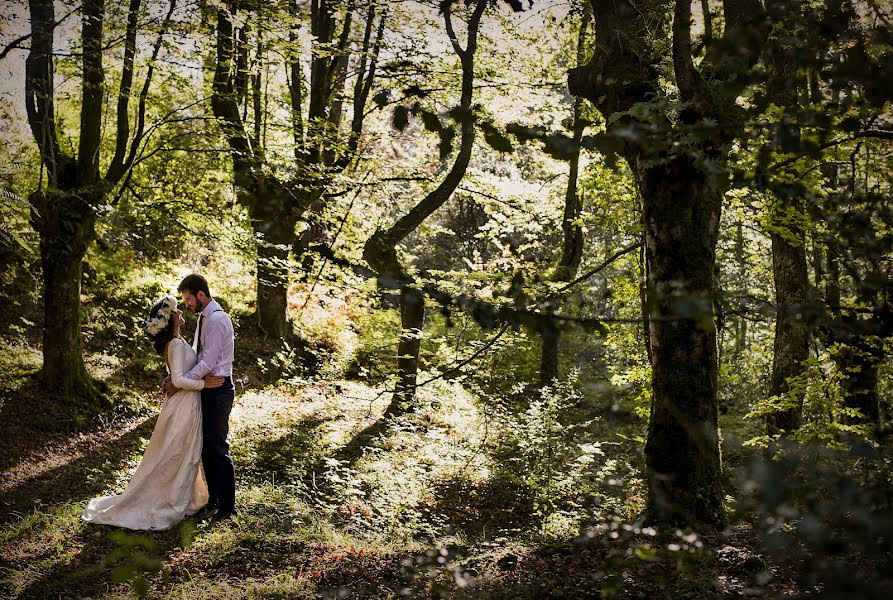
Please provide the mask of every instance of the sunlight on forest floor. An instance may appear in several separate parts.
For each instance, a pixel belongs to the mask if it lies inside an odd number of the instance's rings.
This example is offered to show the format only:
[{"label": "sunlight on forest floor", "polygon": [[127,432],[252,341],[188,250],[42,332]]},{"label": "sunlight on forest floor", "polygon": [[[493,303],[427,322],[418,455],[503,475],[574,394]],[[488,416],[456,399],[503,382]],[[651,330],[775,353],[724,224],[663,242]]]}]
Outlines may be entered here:
[{"label": "sunlight on forest floor", "polygon": [[[160,403],[155,373],[136,357],[127,364],[114,364],[99,353],[86,356],[92,375],[105,377],[124,405],[80,434],[46,433],[25,426],[26,449],[13,450],[4,471],[0,511],[0,594],[23,598],[53,595],[99,598],[128,598],[143,592],[150,597],[215,598],[455,597],[536,598],[562,590],[569,597],[599,597],[602,589],[633,589],[646,597],[669,582],[695,597],[743,589],[744,578],[719,572],[693,544],[683,559],[662,560],[639,528],[622,529],[614,514],[630,520],[641,508],[642,481],[635,466],[640,449],[635,424],[590,417],[594,407],[531,402],[529,409],[508,411],[481,401],[459,382],[436,379],[418,390],[419,409],[396,420],[380,418],[391,399],[384,383],[372,385],[359,380],[288,377],[265,387],[240,386],[231,419],[230,443],[237,469],[239,518],[214,528],[189,519],[168,532],[131,532],[83,523],[79,515],[89,497],[123,490],[147,444]],[[40,359],[39,352],[16,351],[4,366],[3,388],[41,401],[32,378]],[[622,540],[627,552],[572,542],[584,521],[600,520],[599,535]],[[606,579],[594,588],[592,576],[600,567],[645,570],[643,581]],[[351,334],[337,348],[353,353]],[[599,498],[591,507],[576,504],[585,496]],[[506,442],[521,459],[506,457]],[[542,427],[560,412],[565,420]],[[559,385],[550,398],[570,392]],[[690,547],[679,533],[679,548]]]},{"label": "sunlight on forest floor", "polygon": [[[4,473],[4,492],[16,497],[18,512],[6,514],[0,536],[4,588],[25,598],[39,590],[76,589],[106,597],[129,593],[129,581],[160,556],[164,567],[151,579],[153,588],[175,596],[227,597],[270,590],[299,594],[340,580],[325,569],[341,569],[347,556],[355,569],[365,561],[377,560],[461,540],[438,513],[437,490],[449,490],[448,481],[479,482],[489,474],[484,446],[487,430],[476,411],[473,397],[459,385],[440,381],[420,390],[422,406],[438,406],[393,423],[378,419],[389,399],[377,390],[360,383],[346,381],[279,386],[261,390],[240,390],[232,416],[231,443],[239,480],[238,500],[241,512],[236,522],[213,529],[197,528],[190,520],[174,531],[149,533],[116,554],[111,528],[88,525],[78,518],[84,503],[95,494],[122,490],[152,430],[144,427],[138,436],[126,436],[147,421],[145,414],[59,443],[54,439]],[[65,480],[84,483],[63,489],[64,500],[50,501],[30,496],[63,473]],[[100,448],[107,458],[99,465],[86,464],[83,458]],[[118,585],[101,584],[95,576],[116,564],[111,577]],[[287,559],[305,566],[282,570]],[[34,509],[23,511],[25,498]],[[103,361],[89,361],[100,369]]]}]

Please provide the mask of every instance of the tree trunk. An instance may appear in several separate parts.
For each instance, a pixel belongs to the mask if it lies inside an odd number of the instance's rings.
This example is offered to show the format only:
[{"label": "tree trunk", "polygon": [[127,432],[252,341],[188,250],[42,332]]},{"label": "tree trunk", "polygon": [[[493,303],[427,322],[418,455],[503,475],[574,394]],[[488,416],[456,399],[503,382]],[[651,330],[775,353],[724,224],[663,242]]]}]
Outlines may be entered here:
[{"label": "tree trunk", "polygon": [[256,311],[257,326],[265,333],[274,338],[285,338],[289,333],[287,310],[287,297],[289,273],[289,254],[288,245],[292,238],[291,232],[283,230],[273,233],[267,226],[264,233],[256,225],[255,230],[258,240],[256,270],[257,268]]},{"label": "tree trunk", "polygon": [[379,230],[368,239],[364,248],[364,259],[376,270],[380,287],[393,288],[400,283],[399,305],[401,320],[401,330],[397,352],[397,381],[394,393],[385,414],[389,416],[395,416],[414,411],[416,407],[415,395],[416,391],[420,349],[424,323],[424,293],[413,285],[410,276],[405,270],[397,255],[395,244],[388,240],[385,232]]},{"label": "tree trunk", "polygon": [[108,405],[99,392],[99,387],[86,371],[80,332],[81,279],[83,259],[90,244],[95,238],[95,214],[91,205],[97,199],[88,193],[68,193],[57,191],[41,191],[32,193],[29,199],[32,207],[32,226],[39,232],[44,297],[43,365],[42,376],[45,387],[64,401],[77,403],[77,408],[101,408]]},{"label": "tree trunk", "polygon": [[561,333],[559,329],[549,324],[541,330],[541,343],[540,386],[546,386],[551,384],[553,380],[559,377],[560,337]]},{"label": "tree trunk", "polygon": [[[804,313],[810,294],[806,255],[805,232],[800,224],[804,214],[803,203],[794,185],[782,184],[773,187],[774,194],[772,244],[776,307],[776,318],[772,372],[770,380],[769,395],[781,397],[796,393],[795,403],[793,407],[775,412],[767,417],[767,432],[771,434],[798,429],[800,425],[804,394],[799,391],[792,392],[789,381],[802,373],[804,361],[808,359],[811,331]],[[780,152],[800,152],[800,129],[795,112],[798,108],[798,85],[799,73],[795,49],[787,45],[782,33],[788,25],[799,17],[799,6],[785,1],[768,0],[767,9],[774,22],[775,36],[771,36],[767,45],[765,59],[767,74],[766,88],[768,99],[786,110],[776,127],[773,143]]]},{"label": "tree trunk", "polygon": [[[643,208],[649,290],[655,302],[649,320],[652,367],[652,406],[645,452],[649,492],[648,517],[651,522],[675,525],[691,524],[721,527],[725,522],[722,506],[721,466],[718,431],[716,333],[713,304],[715,252],[728,153],[743,121],[736,100],[748,83],[740,74],[757,62],[766,37],[762,5],[756,0],[722,3],[725,27],[721,44],[711,44],[697,68],[692,57],[691,2],[676,0],[671,16],[665,4],[637,4],[591,0],[596,30],[596,50],[589,64],[568,71],[569,92],[591,100],[607,120],[606,136],[612,136],[635,176]],[[644,31],[672,32],[672,67],[680,98],[688,104],[675,120],[667,114],[638,121],[631,108],[660,96],[662,74],[658,65],[666,47],[653,44],[658,36],[642,35]],[[714,135],[703,135],[691,141],[688,127],[706,121],[718,124]],[[735,48],[735,60],[728,60],[728,48]]]},{"label": "tree trunk", "polygon": [[175,7],[175,0],[170,0],[170,6],[149,59],[136,116],[137,128],[131,137],[128,108],[132,83],[140,5],[139,0],[130,0],[118,99],[115,152],[104,178],[100,174],[104,96],[107,90],[104,83],[103,52],[104,0],[86,0],[81,5],[81,97],[77,157],[66,156],[59,145],[54,106],[54,34],[56,23],[53,0],[29,0],[31,41],[25,69],[25,106],[29,124],[47,176],[46,187],[30,194],[31,223],[40,238],[44,301],[43,372],[44,385],[65,399],[74,401],[77,408],[104,408],[110,404],[100,394],[102,387],[86,373],[80,336],[80,290],[83,258],[94,239],[96,214],[109,192],[131,169],[144,138],[146,103],[156,59]]},{"label": "tree trunk", "polygon": [[[417,385],[417,375],[424,314],[423,292],[417,287],[411,273],[399,260],[395,247],[451,197],[464,176],[470,161],[475,137],[475,124],[472,118],[461,121],[459,150],[451,168],[441,183],[387,230],[379,229],[368,238],[364,246],[363,257],[376,272],[380,288],[391,289],[400,287],[401,334],[398,346],[398,384],[388,411],[389,415],[414,410]],[[442,13],[451,44],[462,64],[462,80],[459,109],[466,114],[472,116],[474,65],[479,23],[489,0],[477,0],[467,25],[467,44],[465,49],[461,48],[453,30],[450,3],[442,5]]]},{"label": "tree trunk", "polygon": [[[552,280],[558,282],[567,282],[573,279],[581,263],[584,245],[583,232],[579,220],[582,210],[582,200],[577,190],[580,158],[580,144],[586,125],[582,117],[582,99],[578,98],[574,101],[572,129],[575,147],[569,162],[569,171],[562,225],[563,237],[561,258]],[[561,331],[549,320],[542,323],[541,342],[540,386],[546,386],[559,376],[560,341]],[[577,65],[584,65],[588,24],[592,16],[588,6],[584,6],[577,38]],[[558,302],[549,304],[546,311],[558,311]]]},{"label": "tree trunk", "polygon": [[[287,312],[287,298],[289,275],[289,252],[294,239],[294,230],[297,218],[306,207],[294,197],[287,182],[282,182],[265,170],[265,160],[260,127],[256,127],[252,142],[239,111],[240,100],[246,98],[248,82],[246,63],[249,27],[247,23],[235,32],[229,11],[217,10],[217,42],[215,71],[211,99],[212,111],[221,124],[231,150],[232,172],[239,202],[247,207],[257,241],[255,318],[259,328],[274,339],[286,337],[290,331]],[[254,102],[257,109],[262,106],[258,88]]]},{"label": "tree trunk", "polygon": [[423,293],[418,289],[412,286],[402,286],[400,294],[401,335],[398,345],[398,355],[397,359],[398,379],[395,393],[386,411],[386,415],[396,415],[413,411],[415,407],[415,396],[421,343],[425,313],[425,302]]},{"label": "tree trunk", "polygon": [[252,182],[251,197],[244,200],[250,207],[250,215],[257,243],[256,274],[256,299],[255,316],[257,325],[261,331],[275,339],[287,338],[291,332],[288,317],[288,291],[290,271],[289,257],[296,224],[294,203],[288,190],[275,178],[267,179],[252,172],[242,174],[241,179]]},{"label": "tree trunk", "polygon": [[[562,254],[553,278],[557,282],[568,282],[574,278],[581,263],[584,243],[582,228],[578,222],[582,209],[582,201],[577,191],[580,151],[579,146],[577,146],[571,159],[562,226],[563,236]],[[540,386],[548,385],[559,376],[560,343],[561,332],[553,322],[547,320],[542,323],[541,335],[542,345],[541,349]],[[575,103],[574,140],[579,144],[585,127],[580,116],[580,99]],[[558,301],[547,305],[546,311],[558,311]]]},{"label": "tree trunk", "polygon": [[[745,247],[743,231],[743,224],[739,221],[736,226],[736,239],[735,246],[736,260],[738,268],[739,281],[746,281],[747,266],[745,256]],[[736,337],[734,351],[735,361],[739,358],[747,348],[747,320],[743,314],[737,318]],[[747,291],[747,288],[741,291]]]},{"label": "tree trunk", "polygon": [[[804,362],[809,356],[810,331],[803,313],[807,300],[806,293],[808,289],[807,264],[801,229],[797,233],[800,241],[795,244],[779,233],[772,233],[773,268],[777,307],[772,370],[769,392],[770,396],[782,396],[790,393],[789,380],[801,374]],[[770,434],[798,429],[800,425],[804,393],[797,391],[796,406],[773,413],[767,417],[767,429]]]},{"label": "tree trunk", "polygon": [[650,338],[653,372],[651,416],[645,452],[649,484],[648,512],[650,520],[661,523],[722,525],[724,521],[722,505],[721,466],[718,430],[716,335],[712,302],[715,253],[723,190],[717,178],[700,170],[689,157],[681,156],[657,166],[635,169],[642,197],[646,236],[646,253],[649,286],[654,295],[655,306],[650,315]]}]

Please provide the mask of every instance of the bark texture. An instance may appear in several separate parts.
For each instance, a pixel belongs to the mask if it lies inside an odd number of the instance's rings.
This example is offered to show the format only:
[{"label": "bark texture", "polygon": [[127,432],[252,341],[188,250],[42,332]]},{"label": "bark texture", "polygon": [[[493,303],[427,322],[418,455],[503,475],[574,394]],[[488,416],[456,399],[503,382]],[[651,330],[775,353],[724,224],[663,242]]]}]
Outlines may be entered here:
[{"label": "bark texture", "polygon": [[[645,453],[649,494],[647,511],[650,522],[723,526],[721,467],[717,413],[717,354],[713,304],[715,253],[722,197],[727,184],[723,169],[742,120],[734,101],[746,84],[745,72],[756,62],[765,36],[760,3],[750,0],[724,2],[725,29],[720,43],[709,46],[699,69],[693,66],[690,1],[675,1],[672,23],[663,4],[617,3],[610,0],[591,0],[596,26],[596,49],[589,65],[569,71],[570,93],[589,99],[609,122],[607,131],[630,166],[640,192],[644,222],[648,288],[650,297],[649,334],[653,371],[651,415]],[[648,103],[660,95],[661,40],[672,39],[673,74],[682,99],[686,102],[675,123],[657,107],[650,118],[619,114],[639,103]],[[716,124],[712,131],[699,131],[694,141],[684,135],[706,119]]]},{"label": "bark texture", "polygon": [[40,234],[40,252],[43,277],[44,321],[43,336],[43,362],[42,375],[45,387],[63,399],[81,403],[101,405],[99,389],[85,369],[81,336],[81,287],[83,259],[89,246],[95,239],[95,211],[91,200],[78,193],[73,194],[55,190],[43,190],[30,194],[32,227]]},{"label": "bark texture", "polygon": [[721,184],[716,177],[708,176],[687,157],[679,157],[662,166],[642,170],[639,184],[643,195],[648,283],[655,302],[648,318],[652,364],[652,405],[645,451],[649,486],[649,511],[656,521],[721,525],[723,521],[721,471],[718,433],[717,368],[717,344],[711,300],[713,292],[713,272],[722,194]]},{"label": "bark texture", "polygon": [[95,224],[98,208],[104,204],[110,191],[130,173],[143,137],[147,96],[164,32],[169,25],[176,1],[171,0],[167,14],[153,48],[138,105],[135,130],[132,136],[129,114],[140,0],[129,0],[124,49],[115,123],[115,154],[105,175],[100,172],[100,153],[104,112],[105,81],[103,63],[103,29],[105,22],[105,1],[85,0],[81,8],[82,75],[77,156],[69,156],[61,149],[55,119],[54,35],[56,24],[53,0],[30,0],[31,45],[25,67],[25,97],[28,122],[40,155],[43,169],[39,187],[29,197],[32,226],[39,235],[43,280],[44,320],[42,377],[44,386],[63,400],[81,408],[105,406],[99,383],[91,379],[85,368],[80,330],[81,320],[81,280],[84,256],[96,237]]}]

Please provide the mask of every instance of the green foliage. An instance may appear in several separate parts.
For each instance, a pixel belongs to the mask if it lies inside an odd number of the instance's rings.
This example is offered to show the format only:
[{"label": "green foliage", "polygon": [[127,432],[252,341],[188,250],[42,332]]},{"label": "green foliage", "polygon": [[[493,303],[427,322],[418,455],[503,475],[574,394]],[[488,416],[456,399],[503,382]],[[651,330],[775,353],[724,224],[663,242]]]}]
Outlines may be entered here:
[{"label": "green foliage", "polygon": [[303,373],[303,366],[300,357],[300,349],[296,347],[292,347],[288,341],[284,341],[279,349],[275,351],[272,355],[266,358],[258,355],[255,359],[260,372],[265,379],[272,381],[282,381],[295,378]]},{"label": "green foliage", "polygon": [[[761,538],[761,546],[769,557],[783,557],[800,589],[820,589],[828,597],[842,597],[855,594],[861,597],[883,597],[890,588],[884,574],[889,572],[891,556],[891,501],[889,490],[891,462],[884,449],[880,452],[857,439],[845,450],[837,450],[813,443],[802,445],[786,442],[774,449],[782,452],[754,458],[745,472],[741,484],[745,494],[737,508],[739,517],[753,523]],[[851,556],[858,555],[866,568],[853,568]],[[772,577],[767,572],[764,582]]]},{"label": "green foliage", "polygon": [[[856,420],[862,417],[857,409],[845,406],[845,400],[841,382],[844,377],[832,357],[840,348],[833,346],[817,357],[812,357],[806,361],[802,373],[788,381],[788,392],[782,395],[762,398],[755,402],[745,417],[762,420],[772,413],[796,408],[802,397],[803,407],[803,422],[798,429],[785,433],[791,438],[804,445],[813,443],[840,450],[844,449],[844,438],[851,442],[854,436],[868,440],[873,430],[868,423],[857,424]],[[747,446],[767,447],[769,443],[778,440],[779,435],[774,438],[767,436],[757,436],[745,442]]]},{"label": "green foliage", "polygon": [[736,348],[730,343],[721,356],[719,372],[719,386],[718,399],[721,414],[733,414],[737,417],[751,410],[751,406],[763,402],[768,392],[769,369],[771,364],[772,340],[768,336],[762,340],[752,342],[745,351]]},{"label": "green foliage", "polygon": [[365,381],[378,382],[387,380],[396,373],[396,366],[394,358],[396,354],[397,334],[399,330],[399,315],[394,311],[387,311],[383,310],[370,312],[359,316],[354,325],[358,335],[358,341],[356,350],[346,368],[347,374]]},{"label": "green foliage", "polygon": [[149,584],[145,575],[161,570],[162,562],[158,557],[153,555],[158,547],[151,537],[143,535],[120,530],[109,532],[109,539],[117,546],[105,559],[103,564],[105,568],[113,566],[110,576],[113,583],[129,583],[137,596],[141,598],[149,597]]},{"label": "green foliage", "polygon": [[530,400],[527,408],[507,424],[504,444],[509,450],[503,467],[507,475],[531,495],[534,512],[545,519],[544,528],[552,536],[560,532],[566,536],[568,528],[564,525],[566,517],[558,507],[570,508],[581,495],[586,480],[596,459],[604,454],[598,442],[580,444],[582,433],[588,430],[593,420],[574,422],[570,420],[582,397],[577,388],[577,374],[573,372],[566,380],[555,380],[552,385],[540,388]]},{"label": "green foliage", "polygon": [[[109,577],[124,585],[109,593],[308,597],[333,593],[341,583],[381,578],[369,583],[380,593],[717,597],[722,591],[808,594],[861,584],[851,574],[889,567],[889,461],[861,449],[890,428],[860,423],[856,409],[845,407],[849,375],[825,329],[836,327],[881,354],[877,392],[889,411],[891,337],[882,330],[890,298],[892,153],[889,152],[889,18],[883,3],[775,3],[773,39],[796,65],[799,106],[780,107],[766,92],[764,63],[739,75],[750,83],[729,107],[732,125],[686,115],[698,108],[681,100],[674,76],[665,5],[639,4],[655,13],[647,31],[625,32],[624,44],[662,75],[655,95],[605,119],[584,101],[581,116],[587,124],[581,145],[570,134],[573,99],[567,95],[567,69],[600,51],[591,30],[576,48],[581,16],[591,25],[587,1],[517,15],[490,5],[476,58],[476,104],[472,112],[455,109],[460,71],[433,3],[350,3],[357,11],[348,42],[351,58],[331,97],[342,98],[342,134],[355,108],[347,100],[361,55],[362,17],[389,11],[379,74],[356,157],[345,170],[303,172],[308,145],[294,140],[322,123],[293,109],[286,62],[299,62],[297,90],[307,100],[310,48],[315,56],[339,57],[339,49],[313,45],[309,5],[288,15],[287,3],[245,3],[230,16],[248,35],[244,113],[251,149],[263,157],[251,175],[271,181],[325,183],[318,199],[298,184],[291,191],[306,210],[289,246],[306,227],[316,249],[281,264],[288,268],[288,314],[296,336],[273,344],[251,325],[255,310],[258,206],[247,199],[245,181],[233,179],[232,154],[208,98],[214,59],[213,2],[177,8],[177,34],[165,36],[146,110],[150,133],[135,168],[97,212],[97,241],[85,257],[81,295],[83,348],[91,375],[109,383],[120,405],[90,422],[115,426],[154,411],[162,368],[140,329],[146,309],[190,271],[205,273],[236,321],[238,399],[232,436],[245,521],[195,535],[199,549],[182,540],[178,551],[170,538],[178,533],[92,538],[75,505],[105,487],[121,488],[140,456],[150,423],[129,438],[78,454],[82,440],[56,453],[40,425],[61,414],[38,388],[42,321],[39,240],[30,228],[27,195],[45,184],[21,102],[0,101],[0,449],[35,471],[13,498],[29,500],[2,529],[3,585],[26,596],[101,595]],[[754,502],[738,516],[746,539],[749,525],[765,536],[766,552],[721,547],[714,557],[692,532],[657,532],[631,522],[645,504],[642,449],[651,403],[645,252],[632,251],[560,293],[560,312],[582,319],[615,320],[595,330],[562,325],[560,372],[572,374],[537,389],[544,318],[512,318],[502,331],[498,306],[544,311],[540,299],[560,290],[552,279],[565,236],[562,229],[570,159],[581,147],[577,191],[585,247],[577,275],[644,238],[637,176],[683,152],[732,188],[725,193],[713,298],[679,298],[678,313],[718,328],[721,361],[718,384],[728,496]],[[377,421],[394,383],[399,314],[365,276],[362,248],[374,231],[404,214],[443,180],[459,127],[472,122],[479,132],[467,174],[450,200],[402,241],[398,254],[417,281],[475,301],[442,308],[430,300],[422,333],[420,412],[395,422]],[[789,382],[789,393],[767,398],[776,300],[771,235],[804,249],[814,299],[797,314],[824,332],[816,335],[812,356]],[[55,100],[62,150],[73,155],[77,147],[81,77],[77,35],[57,35]],[[745,458],[779,441],[761,433],[767,416],[803,402],[803,426],[786,438],[835,449],[833,456],[783,449],[737,480]],[[109,11],[105,38],[106,104],[100,163],[114,154],[114,101],[120,80],[122,10]],[[695,60],[714,99],[725,55],[747,47],[694,36]],[[562,546],[586,521],[599,521],[591,563]],[[551,587],[550,555],[573,556],[571,570],[582,572],[580,588],[563,587],[580,573],[558,573]],[[146,73],[143,43],[157,32],[157,19],[141,19],[136,84]],[[727,166],[703,144],[735,136]],[[621,159],[630,142],[645,144],[644,160],[631,166]],[[77,574],[101,555],[109,555],[95,583]],[[25,53],[14,49],[3,59],[22,71]],[[322,152],[344,152],[344,143],[323,137]],[[348,3],[334,2],[332,20],[342,23]],[[15,454],[17,441],[32,443],[27,456]],[[718,591],[714,571],[722,570],[728,587]],[[805,551],[792,568],[783,553]],[[870,562],[848,572],[853,554]],[[779,580],[789,567],[797,582]]]}]

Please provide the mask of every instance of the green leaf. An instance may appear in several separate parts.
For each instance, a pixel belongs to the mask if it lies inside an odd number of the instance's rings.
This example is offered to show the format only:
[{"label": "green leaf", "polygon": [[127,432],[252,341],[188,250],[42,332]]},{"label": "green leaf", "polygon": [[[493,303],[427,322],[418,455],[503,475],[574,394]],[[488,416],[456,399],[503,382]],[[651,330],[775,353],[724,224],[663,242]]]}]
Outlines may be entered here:
[{"label": "green leaf", "polygon": [[419,111],[423,123],[426,130],[433,132],[439,132],[443,129],[443,125],[438,115],[432,112],[423,109]]},{"label": "green leaf", "polygon": [[374,103],[380,107],[382,107],[387,104],[390,100],[391,95],[390,90],[380,90],[373,95],[372,99]]},{"label": "green leaf", "polygon": [[419,86],[414,84],[409,86],[403,90],[404,96],[409,97],[415,97],[424,98],[430,94]]},{"label": "green leaf", "polygon": [[455,107],[448,112],[449,116],[455,121],[460,124],[474,122],[475,118],[473,112],[470,110],[459,107]]},{"label": "green leaf", "polygon": [[130,563],[126,563],[117,566],[113,569],[110,575],[111,580],[115,583],[121,583],[126,582],[134,571],[133,567]]}]

